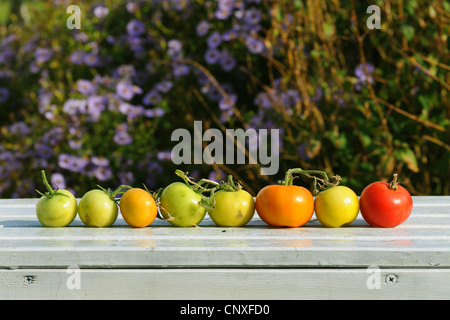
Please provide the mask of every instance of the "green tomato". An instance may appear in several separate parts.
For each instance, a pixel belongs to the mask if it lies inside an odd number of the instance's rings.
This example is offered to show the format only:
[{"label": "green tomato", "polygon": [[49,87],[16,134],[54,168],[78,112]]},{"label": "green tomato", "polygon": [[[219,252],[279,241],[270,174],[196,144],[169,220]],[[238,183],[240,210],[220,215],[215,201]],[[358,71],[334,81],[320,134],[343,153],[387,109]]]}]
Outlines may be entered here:
[{"label": "green tomato", "polygon": [[162,192],[160,198],[160,211],[162,216],[174,226],[185,227],[196,226],[203,220],[206,214],[206,208],[200,205],[200,201],[202,200],[202,194],[197,193],[184,183],[180,182],[174,182],[166,187]]},{"label": "green tomato", "polygon": [[78,206],[78,212],[79,216],[82,221],[86,226],[99,227],[108,227],[112,225],[116,220],[118,216],[118,206],[111,196],[111,195],[103,190],[97,189],[93,189],[95,190],[88,191],[81,199]]},{"label": "green tomato", "polygon": [[315,213],[317,218],[321,224],[327,227],[339,227],[351,224],[356,218],[359,212],[359,201],[357,196],[353,190],[345,186],[335,186],[323,191],[322,191],[316,196],[314,205],[315,207]]},{"label": "green tomato", "polygon": [[50,227],[64,227],[70,224],[75,218],[77,214],[77,202],[75,197],[70,191],[63,189],[57,189],[51,196],[47,195],[43,195],[36,204],[36,214],[39,221],[43,226]]},{"label": "green tomato", "polygon": [[254,215],[255,209],[255,205],[253,197],[246,191],[241,189],[241,190],[236,191],[218,190],[213,196],[212,201],[214,205],[213,209],[208,209],[209,216],[217,226],[226,227],[237,227],[245,225],[251,220]]}]

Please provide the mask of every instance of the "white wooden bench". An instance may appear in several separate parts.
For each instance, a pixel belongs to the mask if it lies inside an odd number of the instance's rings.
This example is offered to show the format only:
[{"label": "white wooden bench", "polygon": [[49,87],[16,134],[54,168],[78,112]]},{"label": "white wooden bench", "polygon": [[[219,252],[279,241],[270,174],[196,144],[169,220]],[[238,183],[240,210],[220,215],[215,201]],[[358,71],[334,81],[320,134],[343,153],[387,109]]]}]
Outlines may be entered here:
[{"label": "white wooden bench", "polygon": [[255,215],[247,226],[236,228],[216,227],[208,217],[196,228],[178,228],[158,219],[149,227],[138,229],[129,227],[120,216],[114,225],[108,228],[88,228],[77,218],[70,226],[63,228],[45,228],[40,225],[35,214],[36,199],[0,199],[0,299],[205,299],[253,299],[287,300],[294,299],[450,299],[450,196],[413,197],[414,207],[411,216],[403,225],[390,229],[369,227],[360,215],[351,226],[332,229],[323,227],[315,220],[300,228],[275,228],[268,226]]}]

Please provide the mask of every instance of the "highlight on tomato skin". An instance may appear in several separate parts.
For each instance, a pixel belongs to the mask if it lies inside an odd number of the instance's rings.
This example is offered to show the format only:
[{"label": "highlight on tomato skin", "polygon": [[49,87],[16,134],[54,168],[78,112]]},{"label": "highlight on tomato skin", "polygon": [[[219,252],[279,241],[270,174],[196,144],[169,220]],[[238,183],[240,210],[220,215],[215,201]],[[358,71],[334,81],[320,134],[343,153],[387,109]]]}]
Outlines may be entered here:
[{"label": "highlight on tomato skin", "polygon": [[374,182],[365,187],[360,196],[360,207],[361,215],[368,224],[374,227],[387,228],[393,228],[405,222],[410,217],[413,207],[413,201],[409,192],[397,182],[398,175],[394,173],[393,180],[389,183],[382,181]]}]

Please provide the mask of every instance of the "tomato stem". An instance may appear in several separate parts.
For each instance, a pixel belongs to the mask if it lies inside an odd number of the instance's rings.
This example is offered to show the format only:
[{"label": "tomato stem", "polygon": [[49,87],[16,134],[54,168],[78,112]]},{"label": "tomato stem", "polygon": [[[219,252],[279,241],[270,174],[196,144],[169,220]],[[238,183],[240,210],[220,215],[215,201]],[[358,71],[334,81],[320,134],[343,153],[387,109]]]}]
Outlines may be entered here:
[{"label": "tomato stem", "polygon": [[[313,186],[312,193],[317,194],[321,191],[337,185],[341,182],[341,177],[337,175],[330,178],[334,181],[331,181],[326,172],[318,170],[304,170],[300,168],[294,168],[288,170],[285,175],[285,180],[280,183],[286,185],[292,185],[295,178],[293,174],[300,174],[305,176],[308,178],[313,179]],[[317,175],[321,177],[320,179]]]},{"label": "tomato stem", "polygon": [[227,181],[221,181],[218,188],[219,190],[234,191],[238,191],[242,189],[242,184],[238,182],[234,182],[234,180],[232,175],[229,175]]},{"label": "tomato stem", "polygon": [[58,189],[54,190],[49,183],[46,177],[45,171],[43,170],[41,170],[41,172],[42,180],[45,186],[48,191],[48,192],[43,193],[37,190],[35,191],[42,196],[46,196],[48,198],[52,198],[57,190]]},{"label": "tomato stem", "polygon": [[126,191],[121,191],[124,189],[131,189],[132,187],[128,185],[120,185],[115,191],[111,192],[110,188],[106,189],[102,187],[99,185],[96,186],[99,188],[107,194],[113,202],[114,201],[117,205],[118,203],[116,197],[118,194],[122,194]]},{"label": "tomato stem", "polygon": [[[188,172],[186,172],[186,173],[182,171],[177,169],[175,172],[178,176],[182,178],[186,184],[188,186],[193,190],[196,192],[201,193],[210,191],[214,189],[219,185],[220,184],[216,182],[208,179],[202,179],[197,182],[195,182],[189,177],[188,176]],[[206,188],[202,185],[205,184],[211,184],[215,186],[212,188]]]},{"label": "tomato stem", "polygon": [[398,188],[399,181],[398,183],[397,178],[398,180],[398,174],[396,173],[393,174],[393,179],[389,184],[389,189],[393,190],[397,190]]}]

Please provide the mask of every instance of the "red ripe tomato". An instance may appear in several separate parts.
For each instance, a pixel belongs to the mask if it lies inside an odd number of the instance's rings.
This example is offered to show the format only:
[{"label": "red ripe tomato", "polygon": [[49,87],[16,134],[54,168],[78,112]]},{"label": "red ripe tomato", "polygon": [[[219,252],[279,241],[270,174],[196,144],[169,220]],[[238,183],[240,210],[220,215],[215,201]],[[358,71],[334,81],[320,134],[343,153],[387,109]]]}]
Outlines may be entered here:
[{"label": "red ripe tomato", "polygon": [[413,205],[412,197],[405,188],[397,184],[397,175],[394,173],[394,180],[390,183],[380,181],[372,183],[365,188],[361,194],[360,199],[360,209],[362,216],[367,223],[375,227],[391,228],[399,225],[408,219],[412,211]]},{"label": "red ripe tomato", "polygon": [[256,210],[260,218],[269,225],[280,227],[300,227],[307,223],[312,217],[314,210],[314,200],[310,191],[304,187],[292,185],[269,185],[260,190],[256,197],[255,204]]}]

